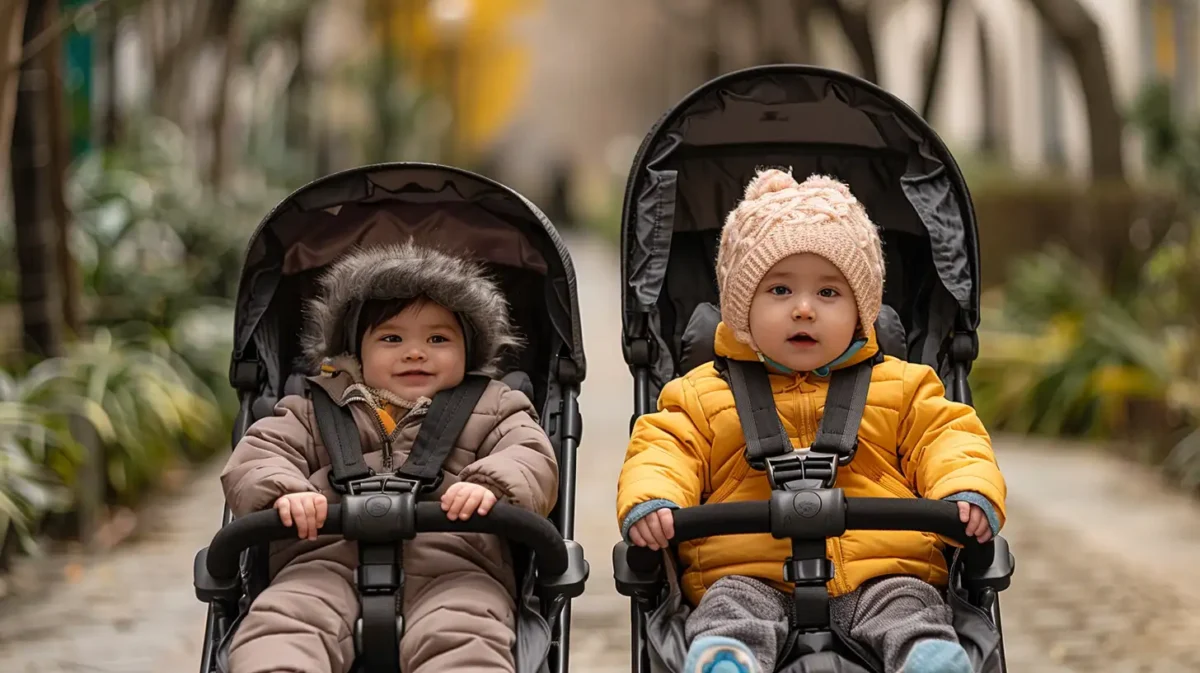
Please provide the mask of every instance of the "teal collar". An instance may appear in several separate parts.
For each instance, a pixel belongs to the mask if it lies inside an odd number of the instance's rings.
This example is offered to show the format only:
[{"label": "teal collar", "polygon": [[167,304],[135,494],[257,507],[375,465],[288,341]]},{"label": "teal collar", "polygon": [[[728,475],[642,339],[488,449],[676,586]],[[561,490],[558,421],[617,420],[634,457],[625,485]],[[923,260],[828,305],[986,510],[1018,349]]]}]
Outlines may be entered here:
[{"label": "teal collar", "polygon": [[[867,344],[868,340],[864,338],[858,338],[850,344],[850,346],[840,356],[824,366],[812,370],[813,373],[821,377],[828,377],[833,368],[849,360],[855,355]],[[757,355],[760,361],[781,373],[787,375],[793,375],[797,373],[781,364],[776,362],[759,352]]]}]

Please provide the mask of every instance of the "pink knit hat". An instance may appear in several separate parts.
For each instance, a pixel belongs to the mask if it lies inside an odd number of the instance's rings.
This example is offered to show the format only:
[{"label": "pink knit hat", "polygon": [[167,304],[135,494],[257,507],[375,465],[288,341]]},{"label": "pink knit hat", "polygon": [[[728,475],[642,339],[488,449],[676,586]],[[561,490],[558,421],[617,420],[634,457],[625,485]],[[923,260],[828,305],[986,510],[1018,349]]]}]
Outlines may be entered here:
[{"label": "pink knit hat", "polygon": [[794,254],[813,253],[825,258],[837,267],[848,281],[855,298],[862,327],[866,331],[872,327],[881,307],[885,266],[879,234],[862,205],[851,193],[847,185],[830,177],[814,175],[799,184],[788,171],[769,169],[758,173],[748,185],[743,199],[727,218],[723,229],[717,264],[722,319],[733,331],[736,339],[758,350],[749,333],[750,303],[763,276],[779,261]]}]

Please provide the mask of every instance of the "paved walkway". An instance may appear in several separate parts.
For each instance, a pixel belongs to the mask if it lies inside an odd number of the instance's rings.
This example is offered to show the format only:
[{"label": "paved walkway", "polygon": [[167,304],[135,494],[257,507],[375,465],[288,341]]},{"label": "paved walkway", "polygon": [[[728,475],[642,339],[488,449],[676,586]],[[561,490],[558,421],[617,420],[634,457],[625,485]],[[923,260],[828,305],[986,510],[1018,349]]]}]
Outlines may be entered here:
[{"label": "paved walkway", "polygon": [[[1046,442],[1000,437],[996,446],[1010,485],[1010,520],[1005,532],[1017,557],[1017,577],[1001,599],[1011,673],[1149,673],[1200,670],[1200,567],[1200,507],[1193,500],[1161,490],[1152,472],[1097,453]],[[69,578],[45,585],[34,597],[0,602],[0,673],[153,673],[196,670],[204,624],[204,608],[192,595],[191,567],[194,551],[209,541],[219,522],[221,503],[214,464],[185,490],[165,498],[147,513],[151,519],[139,539],[102,558],[54,558],[27,565],[13,584],[45,576]],[[618,263],[605,245],[591,240],[572,240],[590,368],[581,401],[586,426],[579,456],[577,530],[593,568],[586,596],[575,602],[572,656],[573,670],[592,673],[628,671],[628,604],[612,588],[610,550],[617,537],[611,509],[631,411],[631,380],[619,352]]]}]

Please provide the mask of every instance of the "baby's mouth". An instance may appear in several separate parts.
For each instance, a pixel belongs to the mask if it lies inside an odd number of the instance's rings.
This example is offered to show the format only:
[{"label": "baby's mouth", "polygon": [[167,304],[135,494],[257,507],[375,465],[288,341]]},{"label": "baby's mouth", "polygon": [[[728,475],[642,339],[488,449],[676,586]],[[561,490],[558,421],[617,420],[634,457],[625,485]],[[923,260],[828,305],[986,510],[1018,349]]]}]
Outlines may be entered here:
[{"label": "baby's mouth", "polygon": [[802,345],[808,345],[815,344],[818,340],[806,332],[798,332],[787,339],[790,343]]},{"label": "baby's mouth", "polygon": [[395,375],[400,378],[421,378],[433,376],[431,373],[423,370],[406,370]]}]

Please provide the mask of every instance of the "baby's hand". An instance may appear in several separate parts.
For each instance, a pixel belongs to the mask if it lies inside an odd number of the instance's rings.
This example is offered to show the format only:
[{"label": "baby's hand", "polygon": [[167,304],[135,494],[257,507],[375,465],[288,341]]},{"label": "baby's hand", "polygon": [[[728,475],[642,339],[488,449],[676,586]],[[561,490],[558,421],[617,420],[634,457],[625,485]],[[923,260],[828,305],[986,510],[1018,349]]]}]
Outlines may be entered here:
[{"label": "baby's hand", "polygon": [[986,543],[992,538],[992,534],[986,513],[977,505],[961,501],[957,503],[959,511],[960,521],[966,524],[966,533],[976,538],[979,543]]},{"label": "baby's hand", "polygon": [[481,515],[486,515],[498,500],[492,491],[482,485],[465,482],[458,482],[449,487],[442,497],[441,502],[442,509],[447,512],[448,519],[454,519],[467,520],[476,512]]},{"label": "baby's hand", "polygon": [[286,494],[275,501],[274,509],[278,510],[282,523],[290,528],[294,522],[297,529],[298,537],[313,540],[317,538],[319,529],[324,524],[327,514],[327,500],[324,495],[314,492],[303,492]]},{"label": "baby's hand", "polygon": [[673,512],[670,508],[663,508],[654,511],[640,519],[630,529],[629,536],[636,546],[647,547],[653,550],[666,549],[669,545],[669,540],[674,537]]}]

